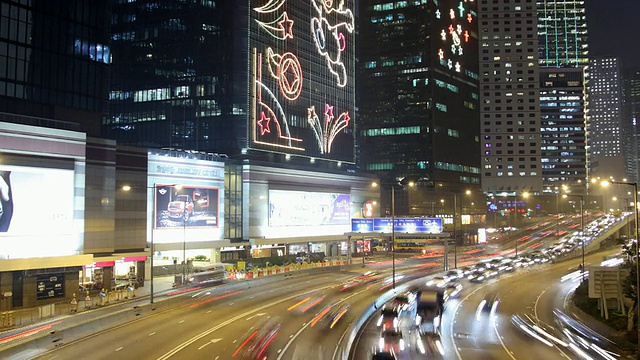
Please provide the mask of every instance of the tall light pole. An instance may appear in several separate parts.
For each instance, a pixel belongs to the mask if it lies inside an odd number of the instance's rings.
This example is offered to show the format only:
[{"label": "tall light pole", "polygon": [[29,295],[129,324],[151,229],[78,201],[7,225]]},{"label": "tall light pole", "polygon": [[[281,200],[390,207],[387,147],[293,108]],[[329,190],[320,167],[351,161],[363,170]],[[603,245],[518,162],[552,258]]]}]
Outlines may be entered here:
[{"label": "tall light pole", "polygon": [[580,200],[580,210],[581,228],[580,232],[581,234],[580,239],[581,237],[582,257],[582,264],[581,277],[582,281],[584,280],[585,270],[585,248],[584,225],[584,196],[582,195],[567,194],[563,194],[563,198],[572,197],[578,197]]},{"label": "tall light pole", "polygon": [[391,207],[392,205],[391,211],[392,219],[391,223],[392,231],[391,243],[392,261],[392,287],[395,291],[395,278],[396,280],[395,271],[395,184],[391,184]]},{"label": "tall light pole", "polygon": [[638,344],[640,344],[640,252],[639,254],[640,246],[640,236],[638,230],[639,230],[638,215],[638,186],[637,182],[617,181],[610,180],[612,181],[603,181],[602,184],[603,186],[607,186],[609,182],[613,184],[616,184],[633,186],[634,190],[634,209],[635,231],[635,243],[636,271],[636,308],[637,330]]},{"label": "tall light pole", "polygon": [[[391,185],[391,245],[390,247],[392,255],[392,288],[395,289],[396,282],[395,269],[395,189],[396,185],[404,186],[398,182],[394,182],[389,185]],[[415,186],[415,182],[409,182],[407,185],[411,187]],[[374,182],[370,185],[377,188],[378,183]],[[364,240],[363,245],[364,247]]]},{"label": "tall light pole", "polygon": [[[513,227],[517,229],[517,225],[518,213],[517,207],[518,199],[518,195],[517,190],[514,195],[514,214],[515,218],[514,219],[514,223]],[[517,258],[518,254],[518,239],[516,236],[515,241],[515,255]],[[529,194],[527,193],[529,192],[523,192],[522,195],[523,198],[527,198]]]}]

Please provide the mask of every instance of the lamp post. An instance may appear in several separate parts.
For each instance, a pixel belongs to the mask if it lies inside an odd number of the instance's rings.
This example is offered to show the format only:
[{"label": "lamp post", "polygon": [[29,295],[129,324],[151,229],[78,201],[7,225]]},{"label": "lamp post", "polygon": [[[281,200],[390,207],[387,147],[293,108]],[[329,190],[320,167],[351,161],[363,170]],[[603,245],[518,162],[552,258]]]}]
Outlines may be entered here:
[{"label": "lamp post", "polygon": [[187,269],[188,267],[186,255],[186,230],[187,212],[187,208],[185,203],[185,206],[183,210],[183,266],[183,276],[182,285],[186,284],[188,273]]},{"label": "lamp post", "polygon": [[[396,282],[396,278],[395,273],[396,273],[395,266],[395,189],[396,185],[404,186],[400,182],[390,183],[391,187],[391,244],[390,248],[392,256],[392,288],[395,289]],[[415,186],[414,182],[409,182],[407,185],[411,187]],[[378,186],[378,183],[374,182],[371,184],[374,188]],[[363,242],[363,248],[364,246],[364,240]]]},{"label": "lamp post", "polygon": [[[154,242],[154,230],[157,220],[155,192],[157,187],[157,183],[154,183],[153,186],[145,186],[146,190],[153,189],[154,193],[153,192],[152,215],[152,226],[150,236],[150,303],[153,304],[154,302],[154,257],[155,253]],[[129,185],[125,185],[121,187],[123,191],[130,191],[133,187]],[[170,185],[165,186],[180,189],[182,185],[175,184]]]},{"label": "lamp post", "polygon": [[[518,211],[517,208],[518,199],[518,195],[517,190],[514,194],[514,222],[512,228],[517,228]],[[518,255],[518,240],[519,239],[515,238],[515,257],[519,256]],[[523,192],[522,194],[523,198],[527,198],[529,194],[527,193],[529,192]]]},{"label": "lamp post", "polygon": [[607,186],[609,182],[613,184],[616,184],[633,186],[634,192],[633,191],[634,207],[635,233],[635,239],[636,275],[636,302],[637,330],[638,344],[640,344],[640,252],[639,254],[640,246],[640,242],[638,217],[638,186],[637,182],[617,181],[610,180],[612,181],[603,181],[602,184],[603,186]]},{"label": "lamp post", "polygon": [[581,240],[582,254],[582,260],[581,281],[585,280],[584,279],[585,269],[585,248],[584,225],[584,195],[563,194],[563,198],[572,197],[578,197],[580,200],[580,210],[581,228],[580,235]]}]

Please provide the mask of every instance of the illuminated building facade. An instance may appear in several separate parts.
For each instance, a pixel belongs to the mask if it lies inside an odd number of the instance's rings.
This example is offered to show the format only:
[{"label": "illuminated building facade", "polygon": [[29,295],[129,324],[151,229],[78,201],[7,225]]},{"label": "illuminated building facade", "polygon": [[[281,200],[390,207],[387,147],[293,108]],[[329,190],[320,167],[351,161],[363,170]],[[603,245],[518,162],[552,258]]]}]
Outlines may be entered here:
[{"label": "illuminated building facade", "polygon": [[585,67],[589,65],[588,50],[588,39],[585,0],[537,0],[539,51],[539,62],[541,67],[561,67],[565,66],[578,67]]},{"label": "illuminated building facade", "polygon": [[628,155],[626,158],[629,177],[635,181],[640,181],[640,151],[639,147],[640,143],[639,136],[640,138],[640,69],[634,68],[627,71],[625,75],[625,104],[626,112],[624,121],[629,124],[629,130],[627,134],[627,140],[626,152]]},{"label": "illuminated building facade", "polygon": [[114,4],[113,29],[113,76],[110,96],[111,114],[104,127],[106,133],[124,143],[149,147],[193,150],[210,153],[219,153],[285,163],[340,168],[344,164],[355,164],[354,142],[355,76],[355,27],[352,1],[331,2],[318,0],[303,3],[293,0],[247,1],[160,2],[154,1],[118,2]]},{"label": "illuminated building facade", "polygon": [[[447,0],[436,2],[423,0],[419,1],[361,1],[358,52],[359,67],[358,104],[359,167],[389,182],[404,179],[414,181],[422,188],[449,191],[459,191],[463,189],[479,189],[480,183],[478,100],[478,43],[476,2]],[[400,211],[428,213],[433,204],[425,204],[419,199]],[[400,206],[408,205],[400,200]]]},{"label": "illuminated building facade", "polygon": [[541,151],[542,172],[544,189],[550,189],[561,188],[563,184],[577,184],[586,180],[585,98],[584,68],[540,68],[540,75]]},{"label": "illuminated building facade", "polygon": [[590,151],[589,150],[591,175],[622,178],[626,176],[623,146],[623,107],[622,76],[620,59],[613,57],[598,57],[590,60],[590,97],[589,101],[590,109],[589,128],[588,128]]},{"label": "illuminated building facade", "polygon": [[525,191],[536,193],[542,192],[541,147],[539,93],[537,17],[535,0],[525,0],[515,3],[508,0],[489,1],[480,0],[480,50],[480,90],[482,137],[482,187],[485,192],[492,193],[507,191]]}]

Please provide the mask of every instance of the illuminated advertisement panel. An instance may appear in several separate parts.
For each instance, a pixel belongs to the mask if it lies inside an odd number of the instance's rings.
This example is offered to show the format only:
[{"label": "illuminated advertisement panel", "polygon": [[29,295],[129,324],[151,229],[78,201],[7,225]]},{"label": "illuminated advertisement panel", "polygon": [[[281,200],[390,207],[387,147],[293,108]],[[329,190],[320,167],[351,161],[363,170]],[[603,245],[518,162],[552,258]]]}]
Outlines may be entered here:
[{"label": "illuminated advertisement panel", "polygon": [[74,211],[74,170],[68,170],[0,165],[0,256],[4,258],[17,258],[65,255],[75,254],[79,249],[80,244],[74,231],[73,215]]},{"label": "illuminated advertisement panel", "polygon": [[218,187],[190,186],[156,185],[155,190],[156,228],[193,227],[218,227],[219,211],[219,191]]},{"label": "illuminated advertisement panel", "polygon": [[353,120],[355,104],[354,77],[355,73],[355,31],[354,0],[329,1],[325,0],[313,0],[302,2],[291,0],[251,0],[250,38],[251,58],[251,113],[250,122],[252,148],[354,163],[354,131]]},{"label": "illuminated advertisement panel", "polygon": [[269,190],[269,227],[293,226],[336,225],[348,225],[350,222],[350,211],[351,199],[349,194],[326,193],[297,191]]},{"label": "illuminated advertisement panel", "polygon": [[[442,218],[395,218],[395,231],[413,233],[417,232],[434,233],[442,233],[443,231]],[[351,222],[353,232],[392,232],[391,228],[392,218],[374,218],[372,219],[352,219]]]}]

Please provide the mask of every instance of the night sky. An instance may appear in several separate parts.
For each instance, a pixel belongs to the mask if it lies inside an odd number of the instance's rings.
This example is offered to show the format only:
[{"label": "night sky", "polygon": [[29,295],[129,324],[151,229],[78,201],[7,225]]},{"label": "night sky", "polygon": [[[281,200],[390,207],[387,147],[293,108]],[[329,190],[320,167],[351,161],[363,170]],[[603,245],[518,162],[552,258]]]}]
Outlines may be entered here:
[{"label": "night sky", "polygon": [[640,67],[640,42],[637,37],[640,32],[640,0],[585,0],[587,8],[587,15],[589,42],[589,51],[591,56],[617,56],[622,58],[624,67]]}]

